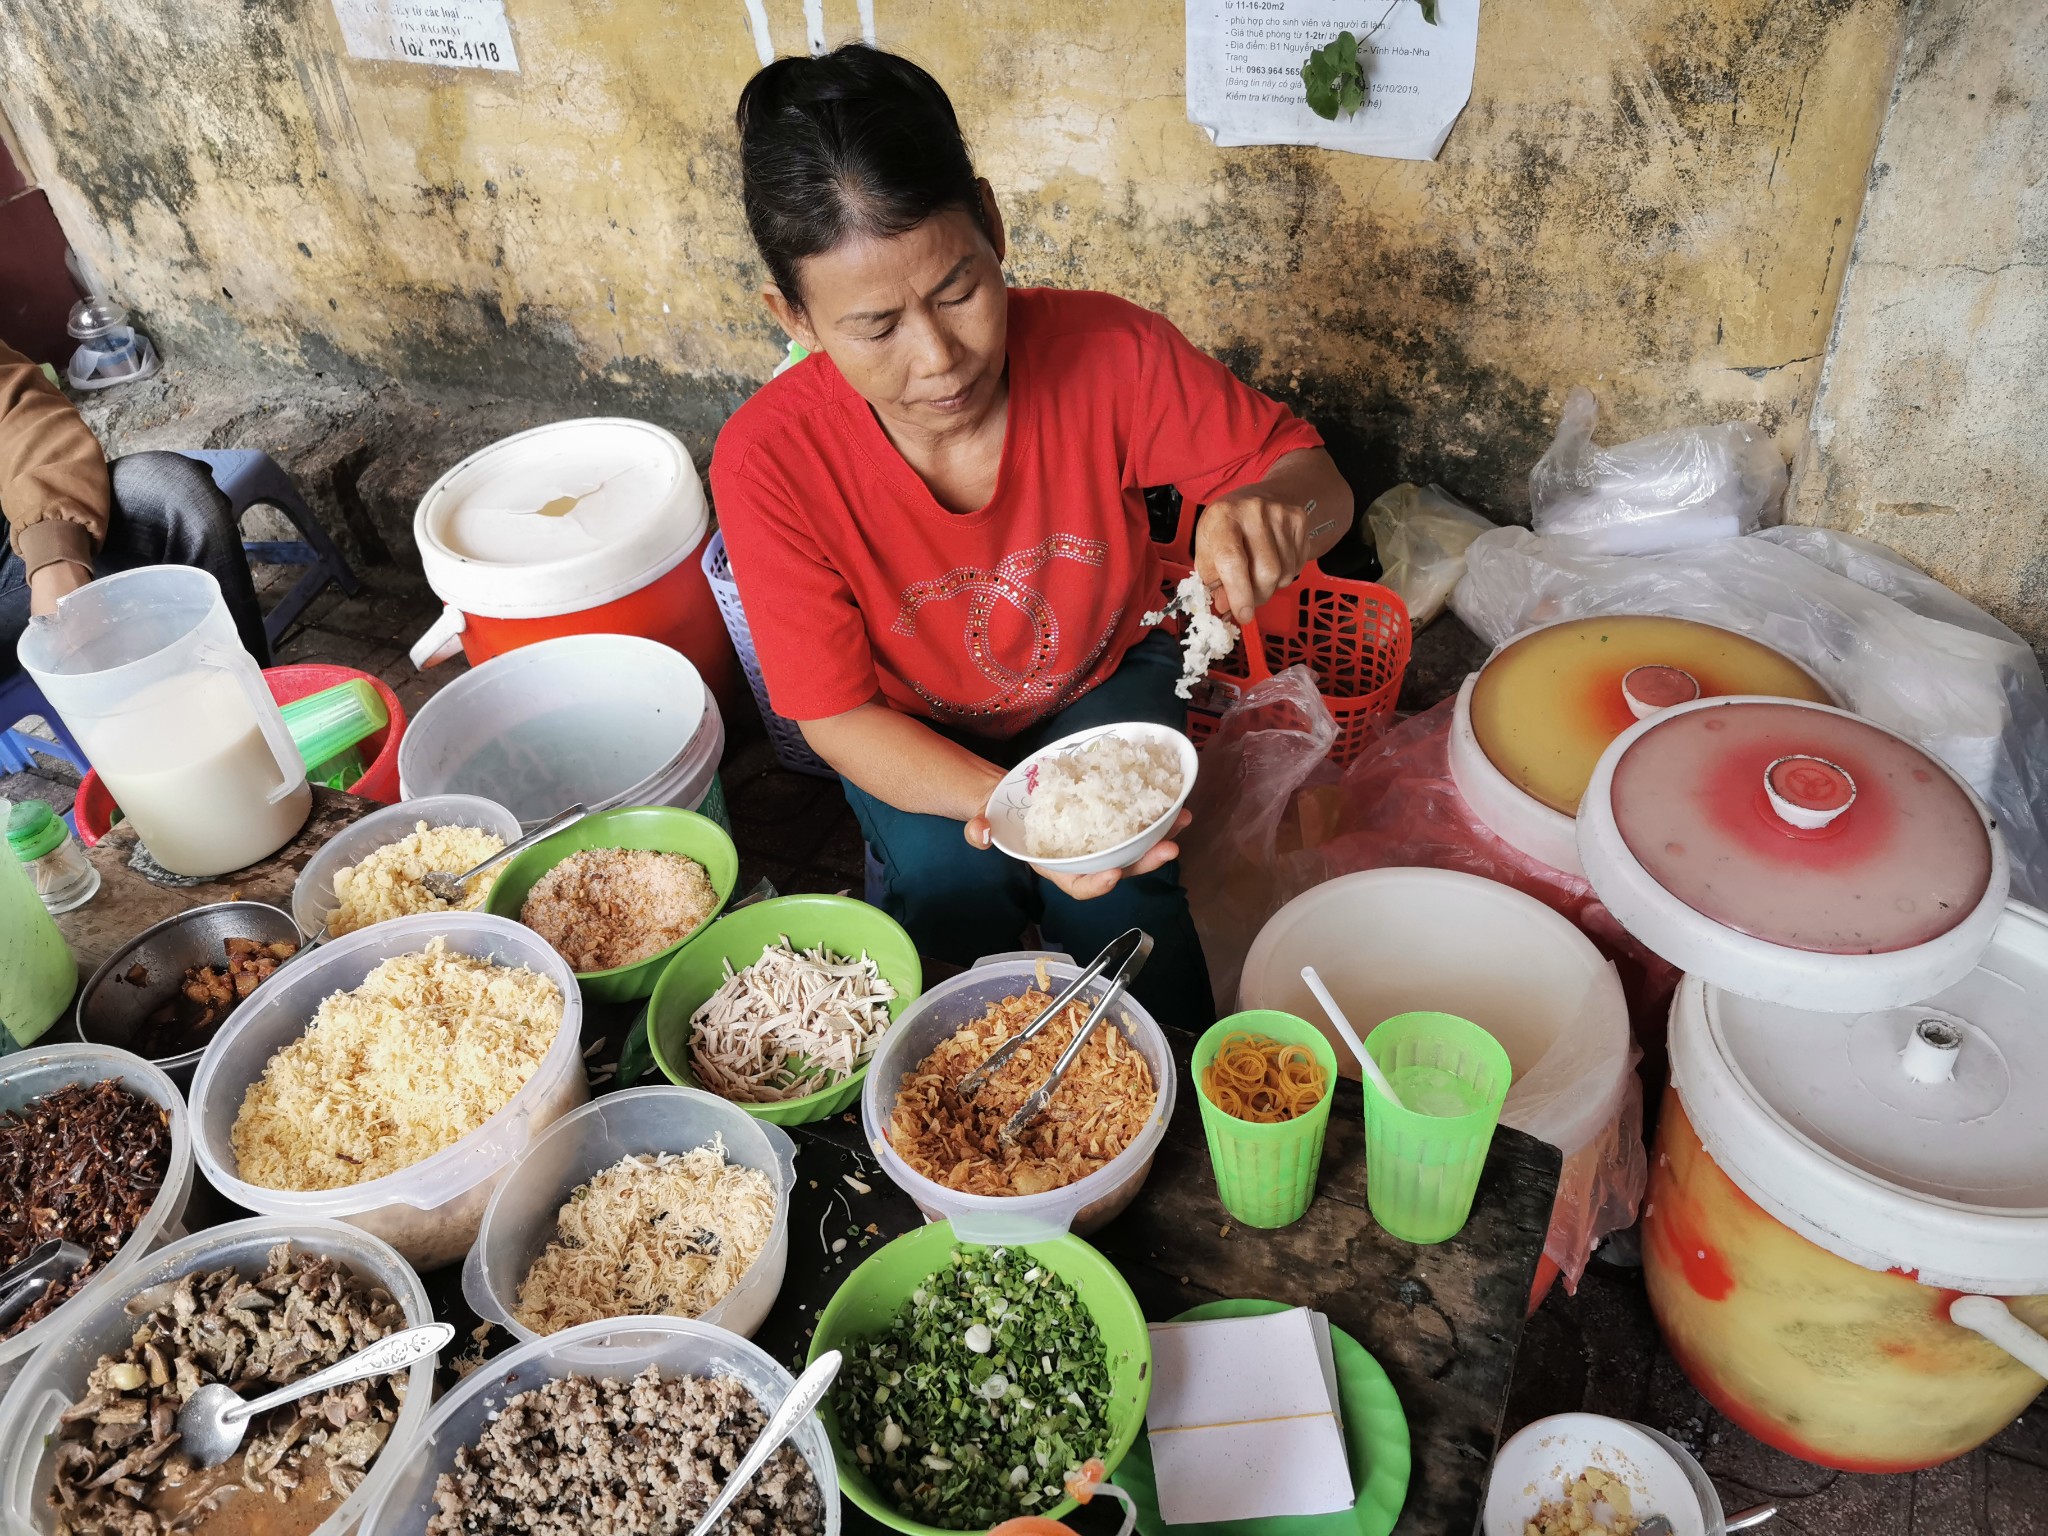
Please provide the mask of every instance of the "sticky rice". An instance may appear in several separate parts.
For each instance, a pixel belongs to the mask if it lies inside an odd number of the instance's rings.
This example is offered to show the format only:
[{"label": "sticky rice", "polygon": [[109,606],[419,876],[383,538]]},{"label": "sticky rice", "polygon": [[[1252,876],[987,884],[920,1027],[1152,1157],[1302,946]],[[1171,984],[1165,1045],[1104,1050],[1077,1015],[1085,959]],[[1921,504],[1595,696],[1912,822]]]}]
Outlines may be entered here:
[{"label": "sticky rice", "polygon": [[1144,831],[1172,808],[1183,786],[1179,755],[1170,743],[1104,736],[1034,762],[1026,779],[1029,795],[1024,821],[1024,850],[1032,858],[1078,857],[1111,849]]}]

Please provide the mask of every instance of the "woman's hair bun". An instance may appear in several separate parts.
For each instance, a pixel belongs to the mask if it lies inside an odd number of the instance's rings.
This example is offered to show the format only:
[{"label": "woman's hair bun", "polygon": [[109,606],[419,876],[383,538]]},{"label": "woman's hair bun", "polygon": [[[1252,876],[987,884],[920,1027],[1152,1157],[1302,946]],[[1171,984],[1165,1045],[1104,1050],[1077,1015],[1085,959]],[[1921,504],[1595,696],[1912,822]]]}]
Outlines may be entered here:
[{"label": "woman's hair bun", "polygon": [[756,73],[741,92],[736,114],[741,141],[743,200],[751,232],[774,281],[791,302],[800,304],[797,264],[856,236],[891,236],[903,233],[937,212],[956,207],[984,217],[976,177],[952,104],[935,78],[907,59],[856,42],[821,56],[778,58]]}]

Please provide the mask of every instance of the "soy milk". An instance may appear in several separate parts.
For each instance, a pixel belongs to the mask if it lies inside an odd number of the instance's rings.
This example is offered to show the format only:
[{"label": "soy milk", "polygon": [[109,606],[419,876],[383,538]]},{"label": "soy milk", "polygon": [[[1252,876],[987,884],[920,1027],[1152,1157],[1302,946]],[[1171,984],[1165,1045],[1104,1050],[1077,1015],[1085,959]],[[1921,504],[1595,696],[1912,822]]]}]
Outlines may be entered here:
[{"label": "soy milk", "polygon": [[273,853],[297,833],[311,810],[311,791],[302,776],[293,791],[273,803],[283,775],[240,685],[224,672],[194,672],[164,682],[137,699],[134,707],[93,723],[89,745],[94,767],[158,864],[178,875],[210,876],[241,868]]}]

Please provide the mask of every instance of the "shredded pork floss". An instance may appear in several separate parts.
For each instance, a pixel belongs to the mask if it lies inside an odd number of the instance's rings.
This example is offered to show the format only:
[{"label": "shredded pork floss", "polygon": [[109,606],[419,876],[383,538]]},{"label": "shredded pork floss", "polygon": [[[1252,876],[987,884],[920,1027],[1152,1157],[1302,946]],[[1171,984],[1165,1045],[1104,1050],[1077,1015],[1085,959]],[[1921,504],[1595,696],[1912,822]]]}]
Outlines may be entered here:
[{"label": "shredded pork floss", "polygon": [[1045,990],[1036,988],[998,1002],[935,1048],[903,1083],[892,1113],[889,1138],[895,1151],[920,1175],[962,1193],[997,1196],[1038,1194],[1070,1184],[1106,1165],[1128,1147],[1148,1121],[1156,1104],[1156,1088],[1146,1061],[1113,1022],[1100,1023],[1040,1117],[1014,1143],[1001,1141],[1000,1130],[1046,1078],[1085,1020],[1093,1000],[1078,999],[1004,1064],[970,1101],[960,1098],[957,1085],[1001,1045],[1025,1028],[1053,1001]]}]

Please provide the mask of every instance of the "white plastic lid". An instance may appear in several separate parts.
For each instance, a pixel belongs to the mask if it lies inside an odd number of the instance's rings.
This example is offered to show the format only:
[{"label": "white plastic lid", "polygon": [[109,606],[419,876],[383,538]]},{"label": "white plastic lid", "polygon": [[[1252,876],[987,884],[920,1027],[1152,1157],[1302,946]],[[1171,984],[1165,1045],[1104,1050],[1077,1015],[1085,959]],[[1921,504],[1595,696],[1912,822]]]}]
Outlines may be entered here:
[{"label": "white plastic lid", "polygon": [[1727,990],[1800,1008],[1881,1008],[1916,1002],[1960,980],[1976,963],[1998,922],[2009,884],[2005,845],[1983,805],[1959,776],[1903,737],[1830,706],[1774,698],[1734,697],[1684,703],[1638,722],[1603,753],[1580,809],[1576,842],[1588,880],[1624,927],[1665,959]]},{"label": "white plastic lid", "polygon": [[591,418],[554,423],[517,434],[480,450],[444,474],[423,496],[414,518],[414,533],[429,584],[443,601],[462,611],[498,618],[537,618],[589,608],[627,595],[670,571],[699,547],[709,523],[700,480],[690,456],[676,436],[652,424],[625,419]]},{"label": "white plastic lid", "polygon": [[1925,1003],[1859,1012],[1813,1012],[1745,998],[1687,976],[1672,1011],[1672,1075],[1693,1125],[1716,1164],[1771,1215],[1824,1248],[1867,1268],[1914,1273],[1924,1284],[2001,1295],[2048,1292],[2048,1028],[2048,914],[2014,903],[2006,905],[1979,966]]}]

